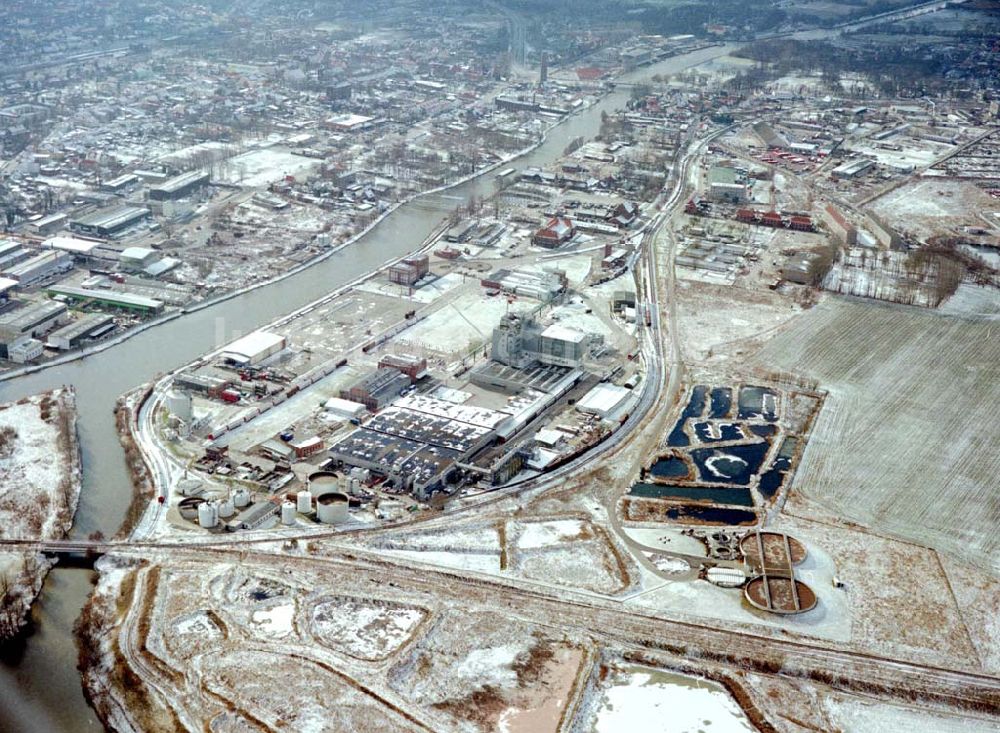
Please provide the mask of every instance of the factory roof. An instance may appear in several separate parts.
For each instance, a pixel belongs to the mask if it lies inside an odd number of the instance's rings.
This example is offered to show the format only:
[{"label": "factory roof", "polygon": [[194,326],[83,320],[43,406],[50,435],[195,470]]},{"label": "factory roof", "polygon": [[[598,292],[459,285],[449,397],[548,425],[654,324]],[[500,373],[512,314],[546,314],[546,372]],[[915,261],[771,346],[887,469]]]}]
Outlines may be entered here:
[{"label": "factory roof", "polygon": [[67,296],[75,298],[88,299],[112,303],[118,303],[123,305],[157,310],[163,307],[163,302],[159,300],[124,292],[108,290],[100,290],[70,286],[54,286],[47,289],[50,294]]},{"label": "factory roof", "polygon": [[77,254],[89,255],[101,243],[67,236],[57,236],[45,240],[41,246],[48,249],[54,249]]},{"label": "factory roof", "polygon": [[149,210],[145,207],[127,206],[118,206],[97,211],[74,220],[77,225],[92,227],[101,227],[111,229],[124,225],[132,220],[149,214]]},{"label": "factory roof", "polygon": [[207,182],[209,179],[209,174],[201,171],[195,170],[178,175],[152,187],[150,189],[169,193],[173,193],[187,186],[201,182]]},{"label": "factory roof", "polygon": [[4,326],[24,330],[68,310],[66,304],[49,301],[39,301],[0,315],[0,327]]},{"label": "factory roof", "polygon": [[544,338],[575,343],[580,343],[584,341],[586,337],[585,333],[558,323],[549,326],[540,334]]},{"label": "factory roof", "polygon": [[60,337],[71,340],[107,325],[113,323],[114,319],[112,315],[100,313],[89,313],[82,316],[75,321],[53,332],[49,337],[50,341],[53,337]]},{"label": "factory roof", "polygon": [[257,331],[234,341],[225,348],[223,356],[237,360],[252,360],[260,354],[268,351],[273,348],[284,346],[285,338],[281,335],[263,331]]},{"label": "factory roof", "polygon": [[624,387],[609,383],[600,383],[584,396],[577,404],[577,409],[582,412],[593,413],[606,416],[622,405],[633,392]]},{"label": "factory roof", "polygon": [[8,278],[0,277],[0,294],[1,294],[15,287],[19,284],[17,280],[15,280]]}]

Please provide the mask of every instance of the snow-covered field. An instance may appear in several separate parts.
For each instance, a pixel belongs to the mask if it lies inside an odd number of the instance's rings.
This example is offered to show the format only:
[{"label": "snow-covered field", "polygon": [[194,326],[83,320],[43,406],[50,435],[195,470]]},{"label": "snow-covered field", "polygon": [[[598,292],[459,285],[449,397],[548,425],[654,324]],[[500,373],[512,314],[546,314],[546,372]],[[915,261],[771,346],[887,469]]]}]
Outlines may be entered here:
[{"label": "snow-covered field", "polygon": [[817,379],[829,393],[794,479],[794,488],[839,516],[955,555],[1000,574],[1000,535],[996,530],[996,477],[1000,471],[1000,434],[996,429],[996,406],[1000,397],[1000,341],[991,322],[951,318],[913,308],[868,305],[838,299],[823,302],[768,344],[753,359],[764,367],[787,369]]},{"label": "snow-covered field", "polygon": [[[59,539],[70,529],[78,501],[81,483],[80,453],[76,435],[75,397],[71,389],[63,388],[0,406],[0,538]],[[50,563],[37,556],[14,552],[0,554],[0,574],[9,585],[0,637],[16,630],[41,586]]]},{"label": "snow-covered field", "polygon": [[222,178],[227,182],[252,187],[260,187],[281,179],[287,175],[297,176],[313,171],[319,164],[317,160],[276,149],[263,149],[238,155],[229,160],[226,165],[226,175]]}]

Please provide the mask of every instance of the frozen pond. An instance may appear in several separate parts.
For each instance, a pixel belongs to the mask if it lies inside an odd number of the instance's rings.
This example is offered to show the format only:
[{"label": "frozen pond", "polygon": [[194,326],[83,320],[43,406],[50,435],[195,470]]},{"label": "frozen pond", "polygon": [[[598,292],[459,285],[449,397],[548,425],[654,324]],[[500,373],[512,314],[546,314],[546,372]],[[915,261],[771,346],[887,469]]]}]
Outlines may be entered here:
[{"label": "frozen pond", "polygon": [[636,665],[621,668],[611,679],[611,685],[604,690],[590,729],[593,733],[616,733],[621,730],[631,733],[752,733],[755,729],[735,701],[721,684],[699,678]]}]

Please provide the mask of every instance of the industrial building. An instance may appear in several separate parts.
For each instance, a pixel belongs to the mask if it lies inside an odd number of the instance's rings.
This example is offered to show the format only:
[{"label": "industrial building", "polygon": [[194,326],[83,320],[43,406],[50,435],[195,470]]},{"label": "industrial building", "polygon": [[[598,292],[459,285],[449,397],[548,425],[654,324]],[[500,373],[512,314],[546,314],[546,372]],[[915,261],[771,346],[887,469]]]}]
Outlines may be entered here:
[{"label": "industrial building", "polygon": [[566,367],[578,367],[582,362],[589,344],[589,338],[579,331],[557,324],[544,329],[532,318],[515,313],[507,313],[493,331],[491,359],[502,364],[522,369],[536,362],[547,365]]},{"label": "industrial building", "polygon": [[121,194],[126,192],[139,184],[140,180],[138,176],[134,174],[124,174],[113,179],[100,183],[101,190],[117,194]]},{"label": "industrial building", "polygon": [[572,221],[564,217],[554,217],[535,232],[532,238],[532,243],[538,246],[546,248],[557,248],[570,241],[576,235],[576,230]]},{"label": "industrial building", "polygon": [[72,257],[64,252],[54,251],[47,251],[35,255],[19,263],[4,269],[1,273],[6,277],[18,281],[20,287],[25,288],[70,271],[74,265]]},{"label": "industrial building", "polygon": [[104,238],[112,238],[128,229],[149,218],[151,213],[148,208],[126,205],[106,208],[70,221],[70,229],[79,233]]},{"label": "industrial building", "polygon": [[61,230],[68,223],[68,218],[67,214],[55,213],[36,220],[31,224],[31,228],[38,236],[47,236]]},{"label": "industrial building", "polygon": [[409,355],[400,355],[386,354],[378,362],[378,368],[393,368],[408,376],[412,385],[415,383],[427,374],[427,362],[426,358],[419,358]]},{"label": "industrial building", "polygon": [[855,161],[845,162],[830,172],[831,177],[835,179],[851,179],[856,178],[875,168],[876,162],[871,159],[861,159]]},{"label": "industrial building", "polygon": [[156,250],[140,247],[128,247],[119,254],[119,262],[123,270],[131,272],[138,272],[144,270],[159,260],[160,254]]},{"label": "industrial building", "polygon": [[8,268],[13,266],[28,259],[32,256],[30,251],[24,248],[19,242],[8,240],[0,240],[0,272],[4,271]]},{"label": "industrial building", "polygon": [[558,270],[548,270],[541,272],[517,270],[500,269],[481,279],[480,283],[484,288],[517,295],[529,297],[544,301],[550,301],[565,291],[568,286],[568,279],[564,271]]},{"label": "industrial building", "polygon": [[222,352],[222,359],[229,364],[242,367],[257,365],[287,347],[287,339],[281,335],[263,331],[258,331],[243,337],[229,344]]},{"label": "industrial building", "polygon": [[362,404],[369,410],[373,412],[379,409],[397,397],[402,390],[410,386],[410,379],[407,375],[392,367],[382,367],[365,375],[345,389],[341,389],[339,395],[341,399]]},{"label": "industrial building", "polygon": [[609,383],[599,383],[576,403],[576,409],[582,413],[596,415],[603,419],[618,419],[625,414],[636,400],[633,391],[625,387]]},{"label": "industrial building", "polygon": [[394,283],[411,286],[417,282],[429,272],[429,257],[426,255],[418,255],[420,256],[409,257],[391,265],[389,269],[389,280]]},{"label": "industrial building", "polygon": [[153,315],[161,313],[165,304],[159,300],[133,294],[109,290],[100,290],[71,286],[52,286],[46,289],[46,293],[51,297],[58,297],[75,303],[92,303],[107,307],[144,314]]},{"label": "industrial building", "polygon": [[843,216],[841,212],[832,205],[827,205],[823,210],[821,215],[823,221],[829,229],[833,237],[841,244],[845,246],[854,246],[857,242],[857,228],[852,224]]},{"label": "industrial building", "polygon": [[83,345],[86,341],[95,339],[105,336],[115,328],[114,318],[110,315],[98,313],[85,314],[73,322],[51,333],[48,338],[47,345],[60,350],[70,350]]},{"label": "industrial building", "polygon": [[64,324],[68,317],[68,307],[63,303],[44,301],[31,304],[15,310],[0,315],[0,357],[9,358],[8,349],[16,344],[46,333],[55,327]]},{"label": "industrial building", "polygon": [[467,460],[496,440],[498,428],[511,423],[513,418],[509,413],[453,403],[425,395],[414,395],[400,399],[330,449],[330,456],[345,466],[367,469],[387,477],[399,489],[413,491],[418,498],[425,499],[434,491],[444,487],[456,469],[456,464]]},{"label": "industrial building", "polygon": [[198,171],[191,171],[171,178],[163,182],[150,187],[149,192],[149,199],[155,201],[171,201],[181,199],[195,192],[209,183],[210,179],[210,173]]},{"label": "industrial building", "polygon": [[748,198],[747,180],[745,172],[728,166],[713,166],[708,172],[707,180],[709,185],[708,196],[712,201],[740,204],[746,202]]},{"label": "industrial building", "polygon": [[57,250],[68,254],[79,260],[86,260],[92,257],[99,244],[98,242],[66,236],[55,236],[44,241],[42,247],[46,249]]}]

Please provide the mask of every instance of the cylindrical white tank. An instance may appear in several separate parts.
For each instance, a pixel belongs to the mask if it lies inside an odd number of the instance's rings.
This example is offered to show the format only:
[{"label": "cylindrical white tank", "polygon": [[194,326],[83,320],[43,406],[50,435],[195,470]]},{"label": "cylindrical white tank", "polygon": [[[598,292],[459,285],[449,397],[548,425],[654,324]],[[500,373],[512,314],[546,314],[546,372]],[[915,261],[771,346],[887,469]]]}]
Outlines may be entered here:
[{"label": "cylindrical white tank", "polygon": [[198,510],[198,518],[199,526],[206,529],[215,527],[218,522],[218,510],[215,504],[206,502],[199,505]]},{"label": "cylindrical white tank", "polygon": [[223,519],[227,519],[233,516],[235,512],[234,507],[234,503],[231,497],[221,500],[218,504],[218,516]]},{"label": "cylindrical white tank", "polygon": [[298,512],[304,514],[309,513],[312,509],[312,495],[310,491],[306,489],[307,490],[300,490],[297,495],[296,499]]},{"label": "cylindrical white tank", "polygon": [[355,477],[351,477],[349,480],[349,484],[348,489],[350,494],[355,496],[360,493],[360,484],[359,480]]},{"label": "cylindrical white tank", "polygon": [[192,422],[193,412],[192,396],[189,393],[177,390],[171,390],[166,397],[166,405],[170,414],[177,417],[187,423]]},{"label": "cylindrical white tank", "polygon": [[343,522],[348,519],[348,511],[349,499],[347,495],[337,492],[330,492],[317,496],[316,500],[318,517],[321,522],[329,524],[333,524]]},{"label": "cylindrical white tank", "polygon": [[246,488],[241,488],[236,490],[233,496],[234,504],[237,509],[241,509],[247,507],[250,503],[250,493]]},{"label": "cylindrical white tank", "polygon": [[285,500],[281,506],[281,523],[289,526],[295,524],[296,510],[296,505],[293,501]]}]

